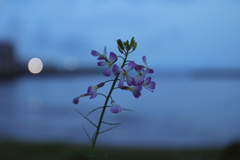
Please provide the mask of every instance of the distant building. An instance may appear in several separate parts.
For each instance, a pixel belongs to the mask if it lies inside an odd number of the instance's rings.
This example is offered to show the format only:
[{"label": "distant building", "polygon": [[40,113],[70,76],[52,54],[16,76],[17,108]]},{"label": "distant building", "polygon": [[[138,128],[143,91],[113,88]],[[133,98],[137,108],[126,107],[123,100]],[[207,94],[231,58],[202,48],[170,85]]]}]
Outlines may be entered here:
[{"label": "distant building", "polygon": [[14,57],[15,57],[14,53],[14,49],[12,45],[10,44],[4,43],[6,44],[0,44],[0,78],[6,78],[13,77],[15,75],[16,71],[16,63]]}]

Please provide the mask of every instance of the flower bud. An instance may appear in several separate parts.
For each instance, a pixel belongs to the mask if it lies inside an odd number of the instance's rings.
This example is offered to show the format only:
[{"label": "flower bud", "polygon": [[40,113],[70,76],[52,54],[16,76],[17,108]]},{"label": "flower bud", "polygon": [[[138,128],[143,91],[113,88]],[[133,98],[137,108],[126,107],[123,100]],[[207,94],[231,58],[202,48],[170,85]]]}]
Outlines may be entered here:
[{"label": "flower bud", "polygon": [[78,104],[79,100],[79,97],[77,97],[73,99],[73,103],[76,104]]},{"label": "flower bud", "polygon": [[117,42],[118,45],[121,50],[124,50],[124,46],[122,40],[120,39],[118,39]]},{"label": "flower bud", "polygon": [[124,41],[124,46],[126,47],[127,51],[128,52],[132,47],[129,43],[128,39],[125,43]]},{"label": "flower bud", "polygon": [[130,45],[133,49],[134,52],[135,48],[136,50],[137,44],[134,39],[134,37],[132,37],[130,44]]},{"label": "flower bud", "polygon": [[120,53],[123,53],[123,51],[118,45],[118,49]]},{"label": "flower bud", "polygon": [[137,45],[136,41],[135,44],[133,46],[133,51],[136,49]]}]

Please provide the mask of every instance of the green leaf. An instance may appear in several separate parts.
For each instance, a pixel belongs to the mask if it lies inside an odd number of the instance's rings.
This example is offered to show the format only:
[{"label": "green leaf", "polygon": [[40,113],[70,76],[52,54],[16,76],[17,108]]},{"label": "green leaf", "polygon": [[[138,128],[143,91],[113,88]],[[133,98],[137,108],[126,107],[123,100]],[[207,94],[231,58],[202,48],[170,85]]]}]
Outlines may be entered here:
[{"label": "green leaf", "polygon": [[110,123],[102,121],[102,123],[110,125],[120,125],[122,123]]},{"label": "green leaf", "polygon": [[90,136],[83,125],[82,126],[82,127],[85,132],[85,133],[87,136],[90,142],[93,143],[93,142],[90,137]]},{"label": "green leaf", "polygon": [[105,132],[109,131],[119,126],[120,125],[116,125],[116,126],[110,128],[100,132],[98,133],[101,134]]},{"label": "green leaf", "polygon": [[75,109],[76,111],[77,112],[86,119],[93,125],[97,128],[98,126],[95,124],[89,119],[85,116],[79,111]]},{"label": "green leaf", "polygon": [[93,112],[99,109],[103,108],[104,107],[99,107],[89,112],[85,117],[86,117],[92,113]]}]

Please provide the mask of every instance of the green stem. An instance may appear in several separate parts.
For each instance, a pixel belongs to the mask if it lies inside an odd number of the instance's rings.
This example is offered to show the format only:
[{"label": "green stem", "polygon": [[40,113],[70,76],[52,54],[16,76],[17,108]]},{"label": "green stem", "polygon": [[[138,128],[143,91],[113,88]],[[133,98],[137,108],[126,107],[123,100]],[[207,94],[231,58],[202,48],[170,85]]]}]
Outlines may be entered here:
[{"label": "green stem", "polygon": [[[97,140],[99,134],[100,128],[104,114],[107,107],[108,101],[111,96],[111,94],[114,89],[114,87],[118,79],[119,75],[119,73],[115,78],[115,80],[114,80],[108,95],[106,98],[104,106],[99,120],[95,136],[92,142],[92,147],[90,153],[90,157],[91,157]],[[122,68],[125,64],[127,59],[128,53],[127,51],[125,58],[121,67]]]}]

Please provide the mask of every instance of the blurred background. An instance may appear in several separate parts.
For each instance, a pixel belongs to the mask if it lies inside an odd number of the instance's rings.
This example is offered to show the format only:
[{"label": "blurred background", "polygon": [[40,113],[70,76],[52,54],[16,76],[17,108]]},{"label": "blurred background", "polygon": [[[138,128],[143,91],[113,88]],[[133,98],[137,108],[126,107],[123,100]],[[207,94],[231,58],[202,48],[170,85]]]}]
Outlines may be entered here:
[{"label": "blurred background", "polygon": [[[0,0],[0,136],[0,140],[11,140],[27,142],[69,142],[81,145],[91,145],[81,126],[83,124],[89,133],[94,133],[94,127],[74,110],[76,109],[86,114],[94,108],[102,106],[104,102],[104,98],[100,96],[89,101],[88,97],[82,98],[77,106],[72,103],[73,98],[87,92],[87,87],[110,79],[101,74],[104,68],[98,67],[96,57],[91,56],[91,49],[102,53],[105,45],[109,55],[110,51],[120,54],[117,49],[116,39],[129,40],[134,36],[138,46],[136,50],[128,58],[142,65],[142,56],[146,55],[149,68],[154,68],[154,74],[150,75],[156,83],[154,94],[144,88],[140,98],[136,99],[128,91],[115,90],[112,95],[116,102],[124,108],[134,110],[134,112],[123,111],[118,114],[113,114],[107,109],[105,116],[105,121],[123,123],[119,127],[99,136],[97,145],[131,147],[147,147],[151,148],[164,147],[221,147],[240,140],[240,10],[240,2],[236,0],[128,0],[115,1],[105,0],[101,1],[93,0],[54,0],[48,1],[34,0]],[[89,116],[95,122],[99,120],[100,110]],[[110,88],[110,84],[98,89],[102,93],[107,94]],[[116,63],[121,65],[121,59]]]}]

